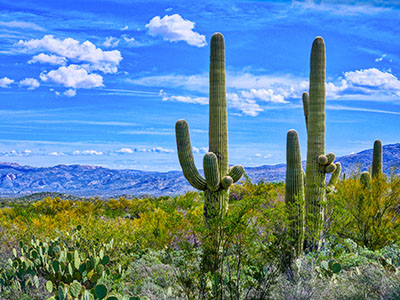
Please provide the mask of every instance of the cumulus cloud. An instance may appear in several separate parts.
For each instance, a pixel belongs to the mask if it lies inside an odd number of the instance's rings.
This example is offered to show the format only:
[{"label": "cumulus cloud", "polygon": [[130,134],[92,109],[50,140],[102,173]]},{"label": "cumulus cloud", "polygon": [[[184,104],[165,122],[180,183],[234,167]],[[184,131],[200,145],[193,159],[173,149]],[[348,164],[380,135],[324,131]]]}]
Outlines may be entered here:
[{"label": "cumulus cloud", "polygon": [[262,88],[264,89],[251,89],[248,91],[241,91],[241,94],[240,92],[242,98],[251,99],[255,99],[262,100],[267,102],[276,103],[287,103],[289,102],[284,100],[284,96],[280,94],[276,94],[276,92],[272,89],[266,89]]},{"label": "cumulus cloud", "polygon": [[40,85],[39,81],[37,79],[33,78],[26,78],[22,80],[19,83],[20,86],[24,86],[27,87],[28,90],[33,90],[39,87]]},{"label": "cumulus cloud", "polygon": [[393,91],[400,91],[400,82],[398,78],[392,74],[388,72],[384,72],[379,70],[375,68],[371,68],[369,69],[365,69],[349,72],[344,73],[345,80],[354,86],[364,87],[371,88],[378,88],[382,90]]},{"label": "cumulus cloud", "polygon": [[163,153],[171,153],[175,152],[171,149],[160,147],[156,147],[149,149],[150,152]]},{"label": "cumulus cloud", "polygon": [[183,19],[179,14],[175,14],[170,16],[166,14],[162,19],[160,16],[156,16],[145,26],[149,29],[149,34],[154,36],[159,35],[165,40],[172,42],[184,41],[193,46],[202,47],[207,45],[205,38],[205,36],[193,31],[195,23],[191,21]]},{"label": "cumulus cloud", "polygon": [[84,62],[89,64],[90,70],[98,70],[107,73],[113,73],[117,72],[117,68],[122,58],[121,54],[118,50],[106,51],[96,47],[92,42],[86,41],[82,43],[72,38],[67,38],[63,40],[55,38],[53,35],[46,35],[41,39],[33,39],[25,41],[21,40],[16,44],[30,51],[46,51],[71,60],[74,62]]},{"label": "cumulus cloud", "polygon": [[76,96],[76,90],[74,89],[70,89],[66,90],[63,94],[68,97],[72,97]]},{"label": "cumulus cloud", "polygon": [[79,151],[81,150],[77,150],[72,152],[73,155],[101,155],[105,154],[103,152],[99,152],[94,150],[87,150]]},{"label": "cumulus cloud", "polygon": [[66,155],[62,152],[52,152],[48,154],[51,156],[61,156]]},{"label": "cumulus cloud", "polygon": [[124,31],[128,30],[129,26],[128,28],[128,25],[125,26],[119,29],[122,31]]},{"label": "cumulus cloud", "polygon": [[119,149],[115,151],[116,153],[125,154],[130,154],[135,153],[133,152],[135,151],[130,148],[123,148]]},{"label": "cumulus cloud", "polygon": [[120,41],[120,39],[110,36],[109,38],[108,36],[103,44],[105,47],[110,47],[114,48],[117,47]]},{"label": "cumulus cloud", "polygon": [[258,104],[257,104],[255,100],[241,97],[238,94],[234,93],[228,93],[227,96],[228,104],[229,106],[238,110],[242,112],[242,114],[255,117],[256,116],[261,112],[263,111],[263,108]]},{"label": "cumulus cloud", "polygon": [[27,149],[28,150],[19,151],[21,150],[13,150],[5,152],[0,152],[0,155],[3,156],[28,156],[32,154],[32,151]]},{"label": "cumulus cloud", "polygon": [[0,81],[0,87],[5,88],[10,87],[8,86],[14,82],[15,81],[6,77],[3,78],[1,78]]},{"label": "cumulus cloud", "polygon": [[64,65],[56,70],[53,70],[47,73],[43,72],[40,76],[41,80],[45,81],[49,81],[60,84],[64,85],[65,87],[78,88],[90,88],[99,87],[103,86],[103,76],[96,74],[89,74],[86,69],[81,66],[77,65],[70,65],[66,67]]},{"label": "cumulus cloud", "polygon": [[33,57],[32,59],[28,61],[29,64],[38,63],[46,63],[54,65],[65,65],[66,63],[66,59],[67,58],[56,55],[49,55],[42,53],[39,54],[34,56]]}]

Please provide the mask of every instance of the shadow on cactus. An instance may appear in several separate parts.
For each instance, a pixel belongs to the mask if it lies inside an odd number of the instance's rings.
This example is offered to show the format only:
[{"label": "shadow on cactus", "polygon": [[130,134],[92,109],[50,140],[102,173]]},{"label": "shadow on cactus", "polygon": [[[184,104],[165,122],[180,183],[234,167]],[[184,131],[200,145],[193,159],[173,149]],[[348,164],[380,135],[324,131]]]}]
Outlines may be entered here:
[{"label": "shadow on cactus", "polygon": [[109,271],[108,266],[110,262],[110,257],[104,252],[110,250],[113,246],[112,240],[109,244],[104,244],[98,253],[94,250],[90,251],[78,251],[81,242],[79,234],[82,226],[78,225],[71,235],[72,244],[68,244],[64,242],[59,238],[52,240],[41,241],[33,237],[30,244],[25,244],[20,241],[20,256],[15,248],[13,251],[13,259],[9,260],[9,268],[6,270],[0,270],[0,286],[7,286],[17,283],[23,290],[31,285],[38,285],[38,276],[44,277],[47,280],[45,286],[48,292],[54,295],[48,300],[64,300],[68,299],[91,300],[103,299],[110,300],[127,300],[140,299],[136,297],[125,297],[112,293],[103,282],[107,278],[112,278],[114,281],[123,276],[125,271],[120,269],[118,273],[113,274]]}]

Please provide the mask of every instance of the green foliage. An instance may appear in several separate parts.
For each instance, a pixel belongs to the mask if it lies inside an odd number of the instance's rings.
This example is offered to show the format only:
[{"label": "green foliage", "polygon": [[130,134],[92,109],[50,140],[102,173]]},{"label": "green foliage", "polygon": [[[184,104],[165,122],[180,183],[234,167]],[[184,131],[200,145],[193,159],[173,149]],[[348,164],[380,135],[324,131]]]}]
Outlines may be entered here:
[{"label": "green foliage", "polygon": [[393,174],[389,179],[385,175],[379,174],[372,178],[366,187],[360,180],[360,176],[356,175],[348,179],[341,180],[338,185],[337,192],[330,196],[328,205],[331,213],[331,234],[344,238],[350,238],[359,245],[364,246],[372,250],[380,249],[392,243],[400,241],[400,220],[399,216],[400,198],[400,177]]}]

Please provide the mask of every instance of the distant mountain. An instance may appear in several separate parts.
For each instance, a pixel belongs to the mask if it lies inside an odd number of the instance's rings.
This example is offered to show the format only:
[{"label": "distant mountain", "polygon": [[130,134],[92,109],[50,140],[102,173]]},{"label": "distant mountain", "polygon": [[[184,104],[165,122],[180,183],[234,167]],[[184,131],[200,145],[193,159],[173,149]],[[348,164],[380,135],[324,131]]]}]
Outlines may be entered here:
[{"label": "distant mountain", "polygon": [[[61,165],[45,168],[38,168],[27,166],[23,166],[13,163],[0,163],[0,197],[20,197],[34,193],[53,192],[82,197],[91,197],[95,196],[106,197],[115,197],[121,195],[152,195],[156,196],[165,195],[177,195],[193,189],[187,182],[181,171],[161,172],[154,172],[134,170],[114,170],[101,167],[77,165]],[[246,168],[246,173],[254,183],[260,180],[278,182],[285,180],[285,164],[280,164]],[[372,148],[358,153],[337,158],[336,161],[341,162],[344,171],[347,175],[357,171],[359,165],[362,171],[367,170],[371,164],[372,156]],[[383,154],[384,170],[387,174],[395,166],[400,166],[400,143],[383,146]]]}]

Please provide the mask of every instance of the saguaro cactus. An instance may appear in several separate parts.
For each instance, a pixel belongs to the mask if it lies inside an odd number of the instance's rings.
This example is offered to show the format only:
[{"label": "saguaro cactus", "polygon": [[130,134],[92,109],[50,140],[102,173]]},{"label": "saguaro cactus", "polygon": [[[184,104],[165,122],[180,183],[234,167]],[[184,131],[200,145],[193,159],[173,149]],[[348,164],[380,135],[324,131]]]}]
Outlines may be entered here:
[{"label": "saguaro cactus", "polygon": [[379,139],[374,141],[373,150],[372,165],[371,174],[367,171],[362,172],[360,179],[361,182],[365,188],[369,187],[370,185],[371,177],[372,175],[372,178],[382,175],[383,164],[382,149],[382,143]]},{"label": "saguaro cactus", "polygon": [[371,173],[372,177],[375,177],[382,174],[383,165],[382,160],[383,160],[382,155],[382,142],[379,140],[375,140],[373,148],[373,152],[372,169]]},{"label": "saguaro cactus", "polygon": [[286,160],[287,164],[286,168],[285,203],[289,211],[290,225],[290,235],[291,239],[290,243],[293,249],[293,253],[296,257],[301,255],[303,249],[304,227],[304,173],[302,168],[300,146],[297,132],[294,130],[290,130],[287,134],[287,141]]},{"label": "saguaro cactus", "polygon": [[[185,177],[193,187],[204,192],[205,197],[204,210],[205,222],[208,227],[213,226],[216,218],[224,215],[228,207],[229,187],[240,179],[244,172],[243,166],[238,165],[229,169],[228,156],[228,139],[225,76],[225,65],[224,38],[221,33],[215,33],[211,39],[210,64],[209,133],[209,152],[205,154],[203,164],[205,180],[199,173],[195,165],[190,140],[188,123],[184,120],[178,120],[175,128],[179,161]],[[205,255],[215,256],[218,249],[219,245],[210,245],[211,247],[205,250]],[[217,244],[221,242],[218,232],[215,232],[212,243]],[[211,271],[217,267],[214,259],[213,265],[208,267]]]},{"label": "saguaro cactus", "polygon": [[[341,167],[339,163],[334,164],[335,155],[332,153],[325,155],[325,46],[324,41],[321,37],[317,37],[314,41],[312,46],[310,68],[310,79],[309,96],[307,93],[303,94],[303,102],[308,136],[307,147],[307,157],[305,186],[305,198],[306,220],[307,231],[306,238],[306,246],[311,250],[318,248],[322,230],[324,210],[323,209],[323,203],[325,202],[327,189],[331,190],[334,186],[339,176]],[[326,174],[334,172],[327,187],[326,185]]]}]

